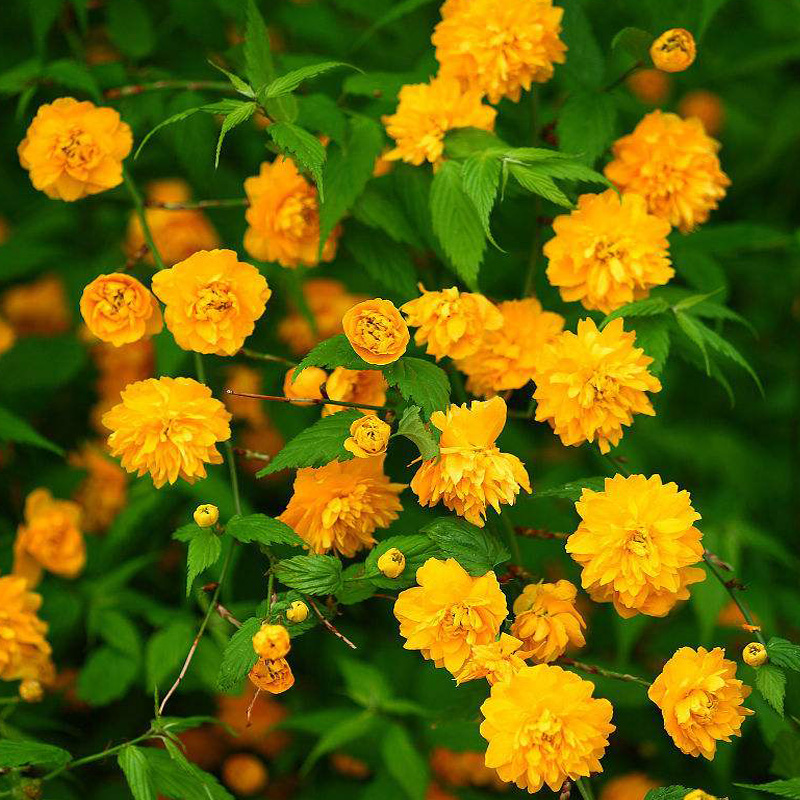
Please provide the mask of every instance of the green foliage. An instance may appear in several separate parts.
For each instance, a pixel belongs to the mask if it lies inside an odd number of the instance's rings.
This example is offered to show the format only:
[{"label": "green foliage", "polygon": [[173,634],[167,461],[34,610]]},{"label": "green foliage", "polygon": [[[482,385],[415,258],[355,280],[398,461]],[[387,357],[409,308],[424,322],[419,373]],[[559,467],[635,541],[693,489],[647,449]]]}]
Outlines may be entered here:
[{"label": "green foliage", "polygon": [[471,575],[480,576],[490,571],[496,566],[510,559],[510,554],[503,544],[491,533],[484,528],[480,528],[458,518],[441,517],[421,529],[438,546],[444,558],[453,558]]},{"label": "green foliage", "polygon": [[[363,575],[373,586],[386,589],[403,588],[413,585],[415,581],[416,570],[420,567],[430,558],[441,557],[442,553],[437,544],[427,533],[390,536],[378,543],[370,552],[365,561]],[[382,575],[378,567],[378,560],[384,553],[392,548],[396,548],[402,552],[406,560],[405,567],[402,573],[396,578],[388,578]]]},{"label": "green foliage", "polygon": [[317,138],[299,126],[286,121],[278,121],[269,126],[268,133],[277,146],[294,160],[300,170],[307,170],[312,175],[320,193],[320,197],[324,199],[324,178],[323,169],[326,159],[326,151]]},{"label": "green foliage", "polygon": [[21,443],[48,450],[58,455],[63,455],[63,450],[40,434],[24,420],[4,408],[0,407],[0,440]]},{"label": "green foliage", "polygon": [[767,648],[769,659],[772,663],[780,667],[794,671],[800,671],[800,646],[799,646],[779,637],[771,637],[767,644]]},{"label": "green foliage", "polygon": [[573,501],[579,500],[584,489],[588,489],[594,491],[602,491],[606,480],[602,477],[591,477],[575,481],[569,482],[559,486],[546,488],[536,488],[533,495],[534,498],[546,498],[551,497],[565,499]]},{"label": "green foliage", "polygon": [[644,800],[681,800],[692,790],[683,786],[669,786],[648,790]]},{"label": "green foliage", "polygon": [[302,370],[309,366],[316,366],[328,368],[334,368],[340,366],[353,370],[380,369],[381,367],[369,364],[362,359],[355,352],[344,334],[339,334],[316,345],[302,360],[294,371],[294,379],[298,376]]},{"label": "green foliage", "polygon": [[737,788],[748,789],[768,793],[777,796],[796,800],[800,799],[800,777],[787,780],[779,780],[757,785],[738,783],[734,784]]},{"label": "green foliage", "polygon": [[411,405],[406,408],[398,424],[397,432],[392,436],[404,436],[413,442],[419,450],[422,460],[430,460],[435,458],[439,455],[438,438],[438,431],[431,426],[427,426],[420,418],[421,409],[417,406]]},{"label": "green foliage", "polygon": [[305,555],[281,560],[274,568],[274,573],[280,582],[287,586],[308,594],[317,595],[335,593],[341,585],[342,577],[342,565],[338,559],[327,555]]},{"label": "green foliage", "polygon": [[217,678],[217,687],[220,691],[228,692],[235,688],[245,677],[255,664],[258,657],[253,649],[252,638],[261,626],[262,621],[256,617],[251,617],[243,622],[241,627],[232,635],[225,647]]},{"label": "green foliage", "polygon": [[187,567],[186,596],[188,597],[192,589],[195,579],[206,569],[216,563],[221,553],[222,545],[220,537],[212,528],[202,529],[190,540],[188,548]]},{"label": "green foliage", "polygon": [[155,800],[156,796],[150,769],[143,749],[133,746],[126,746],[119,753],[117,759],[120,767],[125,777],[134,800]]},{"label": "green foliage", "polygon": [[781,717],[784,713],[784,700],[786,692],[786,674],[780,667],[767,663],[755,669],[755,686],[769,704]]},{"label": "green foliage", "polygon": [[420,406],[427,417],[435,411],[444,411],[449,405],[450,385],[446,373],[439,367],[429,361],[418,358],[405,356],[384,368],[384,376],[391,386],[396,386],[406,400],[412,401]]},{"label": "green foliage", "polygon": [[52,769],[67,764],[72,758],[71,754],[63,749],[52,745],[31,741],[17,741],[9,739],[3,739],[0,743],[0,768],[9,768],[22,767],[28,765],[36,765]]},{"label": "green foliage", "polygon": [[244,516],[236,515],[228,521],[225,528],[227,533],[243,544],[254,542],[266,546],[277,544],[283,544],[293,546],[302,546],[303,541],[289,526],[278,520],[259,513]]}]

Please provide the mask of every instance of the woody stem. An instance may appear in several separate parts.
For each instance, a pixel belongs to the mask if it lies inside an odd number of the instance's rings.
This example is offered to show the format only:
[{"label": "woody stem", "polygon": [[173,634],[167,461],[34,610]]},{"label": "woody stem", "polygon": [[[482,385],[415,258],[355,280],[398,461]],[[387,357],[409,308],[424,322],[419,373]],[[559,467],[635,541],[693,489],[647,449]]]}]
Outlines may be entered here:
[{"label": "woody stem", "polygon": [[594,795],[590,784],[587,778],[576,778],[575,783],[583,800],[594,800]]},{"label": "woody stem", "polygon": [[143,199],[133,179],[127,169],[123,167],[123,177],[126,188],[133,202],[136,213],[140,221],[144,238],[156,264],[159,269],[165,269],[166,266],[155,244],[146,216]]},{"label": "woody stem", "polygon": [[221,92],[227,94],[237,94],[236,90],[230,83],[223,81],[183,80],[161,80],[148,83],[136,84],[110,88],[104,91],[105,98],[110,99],[127,96],[136,95],[150,91],[177,89],[196,91],[200,90]]},{"label": "woody stem", "polygon": [[603,89],[603,92],[609,92],[616,88],[621,84],[629,77],[645,65],[640,61],[638,61],[629,68]]},{"label": "woody stem", "polygon": [[248,348],[242,348],[237,355],[242,355],[252,359],[283,364],[292,367],[296,367],[297,363],[285,358],[266,353],[255,351]]},{"label": "woody stem", "polygon": [[562,657],[558,659],[559,663],[590,674],[638,684],[646,687],[650,687],[650,682],[644,679],[625,673],[620,673],[596,666],[577,661],[566,657]]},{"label": "woody stem", "polygon": [[298,404],[332,405],[357,409],[365,409],[377,411],[391,411],[390,407],[386,406],[379,406],[360,403],[333,400],[328,398],[289,398],[281,396],[277,396],[265,395],[253,393],[239,392],[229,389],[225,389],[225,393],[237,396],[283,403]]},{"label": "woody stem", "polygon": [[146,201],[144,204],[146,208],[152,208],[164,210],[193,210],[210,208],[229,207],[238,207],[250,205],[248,198],[229,198],[227,199],[209,199],[196,201],[176,202],[168,202]]}]

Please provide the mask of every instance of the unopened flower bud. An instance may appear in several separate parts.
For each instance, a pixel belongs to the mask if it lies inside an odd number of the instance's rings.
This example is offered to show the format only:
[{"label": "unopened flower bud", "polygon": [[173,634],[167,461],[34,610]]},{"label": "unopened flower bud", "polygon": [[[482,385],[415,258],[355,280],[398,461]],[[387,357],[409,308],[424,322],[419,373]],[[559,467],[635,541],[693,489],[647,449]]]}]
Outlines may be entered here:
[{"label": "unopened flower bud", "polygon": [[684,796],[684,800],[717,800],[717,798],[701,789],[696,789],[691,791]]},{"label": "unopened flower bud", "polygon": [[391,429],[389,425],[375,415],[364,415],[352,423],[350,430],[350,436],[344,443],[344,448],[358,457],[365,458],[380,455],[386,452]]},{"label": "unopened flower bud", "polygon": [[765,663],[768,659],[767,651],[764,645],[758,642],[751,642],[745,646],[742,652],[743,661],[748,665],[752,667],[759,667]]},{"label": "unopened flower bud", "polygon": [[390,548],[379,557],[377,564],[378,568],[383,575],[388,578],[393,579],[397,578],[405,569],[406,560],[404,555],[398,548]]},{"label": "unopened flower bud", "polygon": [[282,658],[290,651],[290,637],[288,631],[284,626],[265,623],[253,637],[252,642],[254,650],[260,657],[269,660],[274,660]]},{"label": "unopened flower bud", "polygon": [[197,525],[202,528],[206,528],[214,526],[219,521],[219,511],[218,507],[212,504],[202,504],[197,507],[194,512],[193,517]]},{"label": "unopened flower bud", "polygon": [[286,613],[287,620],[294,623],[300,623],[304,621],[308,618],[309,612],[308,606],[303,601],[293,601]]},{"label": "unopened flower bud", "polygon": [[680,72],[685,70],[694,62],[696,54],[696,46],[692,34],[687,30],[680,28],[674,28],[666,31],[653,42],[650,49],[650,55],[654,65],[659,69],[668,72]]},{"label": "unopened flower bud", "polygon": [[37,680],[25,680],[20,683],[19,690],[19,695],[22,700],[29,703],[39,703],[43,698],[43,689],[41,683]]}]

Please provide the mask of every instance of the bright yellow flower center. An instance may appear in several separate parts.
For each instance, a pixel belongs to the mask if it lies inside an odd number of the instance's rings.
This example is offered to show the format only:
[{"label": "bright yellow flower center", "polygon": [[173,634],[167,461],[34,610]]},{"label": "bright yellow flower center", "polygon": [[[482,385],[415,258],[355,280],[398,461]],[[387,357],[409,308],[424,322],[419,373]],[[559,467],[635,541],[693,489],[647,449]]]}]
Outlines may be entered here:
[{"label": "bright yellow flower center", "polygon": [[561,737],[562,729],[561,719],[555,716],[549,709],[545,709],[540,715],[525,722],[520,728],[515,737],[516,746],[520,748],[533,748],[545,750],[548,758],[557,755],[558,749],[552,744]]},{"label": "bright yellow flower center", "polygon": [[213,281],[199,291],[197,297],[190,310],[190,315],[197,320],[219,321],[230,309],[238,309],[237,297],[231,290],[230,284],[226,281]]},{"label": "bright yellow flower center", "polygon": [[642,558],[651,556],[653,549],[653,543],[650,534],[646,529],[639,527],[629,532],[629,537],[625,545],[626,550],[634,556]]},{"label": "bright yellow flower center", "polygon": [[598,402],[614,400],[619,395],[619,385],[617,381],[614,377],[609,376],[606,372],[601,370],[592,374],[585,384],[581,393],[580,400],[582,406],[588,408]]},{"label": "bright yellow flower center", "polygon": [[396,336],[396,327],[391,320],[384,315],[373,311],[367,311],[357,320],[356,330],[359,341],[363,347],[377,354],[384,354],[388,352],[394,347]]},{"label": "bright yellow flower center", "polygon": [[136,302],[137,294],[133,287],[124,284],[120,282],[112,282],[110,281],[102,285],[102,298],[98,304],[99,310],[103,315],[113,317],[124,313]]},{"label": "bright yellow flower center", "polygon": [[54,150],[54,157],[60,157],[70,168],[87,168],[95,165],[99,159],[100,153],[96,143],[91,135],[78,128],[73,128],[67,133],[61,135],[57,138]]},{"label": "bright yellow flower center", "polygon": [[275,226],[281,232],[298,239],[304,238],[308,227],[313,224],[316,212],[316,198],[310,193],[292,195],[286,198],[278,210],[276,215]]}]

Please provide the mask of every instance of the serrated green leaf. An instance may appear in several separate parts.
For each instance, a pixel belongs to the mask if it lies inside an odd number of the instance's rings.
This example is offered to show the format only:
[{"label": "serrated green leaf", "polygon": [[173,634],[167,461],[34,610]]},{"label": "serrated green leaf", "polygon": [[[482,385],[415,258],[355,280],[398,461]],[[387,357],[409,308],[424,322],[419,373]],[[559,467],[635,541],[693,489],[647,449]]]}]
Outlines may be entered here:
[{"label": "serrated green leaf", "polygon": [[786,690],[786,674],[781,668],[773,664],[767,663],[755,669],[755,684],[757,689],[773,709],[783,716],[784,699]]},{"label": "serrated green leaf", "polygon": [[189,619],[177,619],[153,635],[147,643],[145,657],[145,677],[147,690],[151,691],[156,687],[162,687],[167,679],[172,677],[176,674],[186,657],[192,644],[196,632],[194,624]]},{"label": "serrated green leaf", "polygon": [[344,62],[334,61],[328,61],[302,67],[291,71],[277,78],[271,82],[259,93],[259,97],[267,99],[281,96],[293,91],[303,82],[340,67],[352,69],[356,68]]},{"label": "serrated green leaf", "polygon": [[445,411],[450,403],[450,384],[446,373],[434,363],[423,359],[405,356],[384,368],[384,376],[389,384],[397,387],[404,398],[412,401],[421,407],[428,418],[435,411]]},{"label": "serrated green leaf", "polygon": [[119,753],[117,757],[118,763],[124,775],[134,800],[156,800],[156,795],[148,763],[142,749],[128,744]]},{"label": "serrated green leaf", "polygon": [[581,89],[571,92],[558,116],[557,131],[560,149],[564,152],[578,154],[580,158],[588,164],[593,164],[613,141],[616,121],[616,107],[612,96],[608,93]]},{"label": "serrated green leaf", "polygon": [[241,627],[231,637],[224,649],[217,680],[217,688],[224,692],[228,692],[235,688],[246,676],[259,658],[253,649],[252,638],[261,627],[262,621],[257,617],[251,617],[243,622]]},{"label": "serrated green leaf", "polygon": [[494,243],[490,228],[490,215],[496,199],[500,181],[501,169],[501,159],[491,150],[478,153],[465,160],[462,169],[462,183],[464,191],[476,207],[487,237]]},{"label": "serrated green leaf", "polygon": [[697,330],[704,341],[711,349],[738,365],[749,374],[763,396],[764,393],[763,387],[757,374],[750,364],[739,352],[733,345],[699,320],[693,319],[695,329]]},{"label": "serrated green leaf", "polygon": [[661,787],[649,790],[645,796],[645,800],[684,800],[684,797],[692,790],[686,787],[673,785],[674,786]]},{"label": "serrated green leaf", "polygon": [[24,420],[16,416],[0,405],[0,441],[9,441],[32,446],[47,450],[63,457],[65,451],[41,435]]},{"label": "serrated green leaf", "polygon": [[209,65],[216,69],[226,76],[231,84],[237,92],[250,99],[255,99],[255,93],[252,87],[244,80],[234,73],[229,71],[213,60],[208,60]]},{"label": "serrated green leaf", "polygon": [[795,671],[800,671],[800,646],[779,637],[771,637],[767,645],[767,649],[770,662],[778,666]]},{"label": "serrated green leaf", "polygon": [[465,127],[453,129],[446,132],[444,140],[445,154],[450,158],[463,159],[482,151],[491,149],[500,152],[506,152],[509,148],[495,133],[479,128]]},{"label": "serrated green leaf", "polygon": [[[370,227],[381,230],[396,242],[411,245],[419,249],[423,247],[421,240],[401,208],[396,198],[388,196],[380,191],[372,185],[368,185],[356,202],[352,209],[353,217],[361,223]],[[348,226],[348,239],[351,235],[352,229]]]},{"label": "serrated green leaf", "polygon": [[[438,547],[429,536],[420,533],[414,534],[392,536],[376,544],[369,554],[364,563],[364,577],[378,587],[386,589],[399,589],[414,585],[416,581],[416,572],[430,557],[441,557],[441,552]],[[402,552],[406,560],[403,572],[396,578],[387,578],[379,571],[377,562],[384,553],[392,548],[396,548]]]},{"label": "serrated green leaf", "polygon": [[309,754],[301,769],[301,774],[306,774],[321,757],[340,748],[349,743],[366,736],[379,721],[372,711],[363,711],[328,727]]},{"label": "serrated green leaf", "polygon": [[254,101],[248,103],[244,102],[238,108],[227,115],[224,119],[221,127],[216,149],[215,160],[215,167],[218,167],[222,144],[226,135],[230,130],[249,119],[253,116],[257,109],[257,105]]},{"label": "serrated green leaf", "polygon": [[340,604],[349,605],[361,602],[375,594],[376,585],[366,577],[366,571],[363,562],[351,565],[342,571],[342,584],[335,594],[337,600]]},{"label": "serrated green leaf", "polygon": [[444,558],[454,558],[472,576],[481,576],[492,570],[495,566],[509,560],[510,554],[504,545],[491,532],[456,518],[442,517],[425,526],[422,530],[440,549]]},{"label": "serrated green leaf", "polygon": [[92,652],[80,673],[77,685],[78,696],[92,706],[104,706],[124,696],[137,676],[139,665],[126,655],[113,648],[105,646]]},{"label": "serrated green leaf", "polygon": [[374,231],[362,226],[350,224],[343,244],[354,259],[373,279],[381,283],[390,291],[406,300],[411,299],[416,293],[416,269],[406,249],[401,247],[378,231]]},{"label": "serrated green leaf", "polygon": [[302,128],[290,122],[281,121],[272,123],[267,129],[268,134],[279,148],[296,162],[299,168],[310,172],[316,184],[321,201],[324,197],[323,180],[323,166],[326,161],[326,152],[324,147],[316,137]]},{"label": "serrated green leaf", "polygon": [[597,477],[585,478],[552,487],[541,489],[535,488],[532,496],[534,499],[539,498],[559,498],[575,501],[579,500],[584,489],[588,489],[596,492],[603,491],[605,486],[605,477]]},{"label": "serrated green leaf", "polygon": [[675,317],[678,325],[690,341],[695,345],[702,355],[707,376],[711,374],[711,367],[703,333],[700,327],[701,323],[697,320],[683,312],[676,312]]},{"label": "serrated green leaf", "polygon": [[316,366],[328,368],[334,368],[339,366],[354,370],[382,369],[379,365],[373,365],[366,362],[357,355],[344,334],[339,334],[317,344],[302,360],[295,369],[293,375],[295,380],[305,367]]},{"label": "serrated green leaf", "polygon": [[246,7],[246,20],[244,50],[246,73],[249,83],[257,93],[264,86],[273,80],[275,76],[275,71],[270,47],[268,30],[254,0],[247,0]]},{"label": "serrated green leaf", "polygon": [[599,184],[609,187],[613,186],[605,176],[583,163],[569,158],[552,158],[535,165],[535,170],[554,179],[575,181]]},{"label": "serrated green leaf", "polygon": [[187,561],[186,597],[190,594],[195,580],[199,574],[209,567],[216,563],[220,555],[222,546],[220,536],[210,529],[201,529],[200,533],[193,537],[189,543]]},{"label": "serrated green leaf", "polygon": [[425,796],[426,789],[430,782],[430,772],[427,761],[423,757],[415,746],[407,730],[395,722],[388,725],[381,744],[381,751],[385,767],[395,780],[399,783],[409,800],[417,800]]},{"label": "serrated green leaf", "polygon": [[341,587],[342,575],[342,566],[340,560],[332,556],[310,554],[281,560],[274,568],[274,574],[279,581],[289,587],[305,593],[314,595],[335,593]]},{"label": "serrated green leaf", "polygon": [[645,354],[652,358],[653,362],[648,367],[648,371],[657,377],[662,371],[670,351],[670,327],[668,318],[658,316],[651,318],[638,318],[635,324],[635,346],[644,350]]},{"label": "serrated green leaf", "polygon": [[546,199],[555,204],[567,208],[573,208],[574,204],[540,165],[524,165],[509,163],[507,168],[510,173],[523,188]]},{"label": "serrated green leaf", "polygon": [[763,784],[755,784],[733,783],[736,787],[769,793],[778,796],[788,798],[791,800],[800,800],[800,778],[790,778],[792,779],[774,781]]},{"label": "serrated green leaf", "polygon": [[72,760],[72,756],[68,751],[52,745],[26,740],[22,741],[3,739],[0,743],[0,768],[15,768],[30,765],[54,768],[62,766]]},{"label": "serrated green leaf", "polygon": [[158,794],[171,800],[234,800],[233,796],[219,784],[215,778],[195,765],[187,761],[178,748],[168,741],[168,751],[155,748],[143,748],[155,787]]},{"label": "serrated green leaf", "polygon": [[398,429],[392,436],[403,436],[411,440],[417,447],[423,460],[430,460],[436,458],[439,454],[438,437],[433,434],[420,418],[420,408],[414,404],[406,408],[398,424]]},{"label": "serrated green leaf", "polygon": [[267,546],[274,544],[283,544],[293,546],[302,546],[304,542],[290,527],[281,521],[260,513],[244,516],[235,515],[226,524],[226,532],[242,543],[249,543],[254,542]]}]

